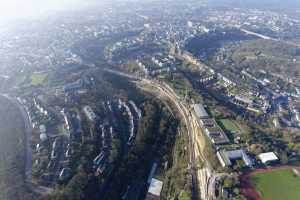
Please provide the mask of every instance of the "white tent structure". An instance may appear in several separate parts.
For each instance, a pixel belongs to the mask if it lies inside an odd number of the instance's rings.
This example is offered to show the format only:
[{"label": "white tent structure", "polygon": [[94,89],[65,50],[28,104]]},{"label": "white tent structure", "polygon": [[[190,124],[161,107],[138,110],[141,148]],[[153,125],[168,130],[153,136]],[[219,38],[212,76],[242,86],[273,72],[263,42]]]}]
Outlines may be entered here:
[{"label": "white tent structure", "polygon": [[266,152],[268,153],[263,153],[258,155],[258,156],[262,163],[267,164],[271,162],[277,161],[279,160],[277,156],[276,157],[275,153],[271,152]]}]

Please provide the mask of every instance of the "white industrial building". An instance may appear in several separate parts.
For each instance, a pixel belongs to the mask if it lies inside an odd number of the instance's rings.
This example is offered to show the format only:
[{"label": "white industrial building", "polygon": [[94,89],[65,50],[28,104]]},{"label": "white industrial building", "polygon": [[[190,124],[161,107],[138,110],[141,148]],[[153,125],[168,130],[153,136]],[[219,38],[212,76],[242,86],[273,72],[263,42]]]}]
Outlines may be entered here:
[{"label": "white industrial building", "polygon": [[208,118],[209,116],[207,112],[202,104],[194,104],[193,107],[195,111],[196,115],[199,119]]},{"label": "white industrial building", "polygon": [[262,153],[258,155],[258,157],[261,161],[263,164],[268,164],[272,162],[275,162],[279,160],[277,156],[276,157],[275,153],[271,152],[266,152],[268,153]]},{"label": "white industrial building", "polygon": [[162,190],[163,184],[163,182],[157,179],[153,178],[152,178],[149,188],[146,198],[146,200],[156,200],[160,199],[160,195]]}]

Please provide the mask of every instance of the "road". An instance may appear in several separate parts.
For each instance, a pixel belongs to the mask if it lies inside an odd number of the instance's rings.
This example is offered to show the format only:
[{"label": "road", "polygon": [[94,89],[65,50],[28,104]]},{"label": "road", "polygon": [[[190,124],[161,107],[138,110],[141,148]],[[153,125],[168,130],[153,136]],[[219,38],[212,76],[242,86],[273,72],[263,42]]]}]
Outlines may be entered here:
[{"label": "road", "polygon": [[292,42],[279,39],[273,38],[272,37],[261,34],[251,31],[244,29],[239,29],[243,32],[249,35],[252,35],[262,39],[275,41],[279,41],[289,45],[291,45],[299,48],[300,46],[300,44],[299,44]]},{"label": "road", "polygon": [[257,33],[244,29],[240,29],[240,30],[248,35],[253,35],[258,37],[262,39],[271,40],[277,40],[273,38],[272,38],[268,36],[267,36]]},{"label": "road", "polygon": [[122,72],[106,68],[103,68],[103,72],[104,71],[117,75],[130,79],[131,79],[142,80],[136,76]]}]

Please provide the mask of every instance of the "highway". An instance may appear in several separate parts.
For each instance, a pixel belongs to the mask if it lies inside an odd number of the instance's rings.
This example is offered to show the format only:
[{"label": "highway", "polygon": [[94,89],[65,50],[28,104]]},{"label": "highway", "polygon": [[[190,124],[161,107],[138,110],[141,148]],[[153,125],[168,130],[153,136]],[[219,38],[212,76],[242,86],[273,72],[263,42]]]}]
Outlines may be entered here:
[{"label": "highway", "polygon": [[248,35],[253,35],[258,37],[262,39],[271,40],[277,40],[273,38],[272,38],[268,36],[267,36],[257,33],[244,29],[240,29],[240,30]]},{"label": "highway", "polygon": [[272,37],[261,34],[251,31],[244,29],[240,29],[240,30],[248,35],[252,35],[262,39],[275,41],[279,41],[285,43],[285,44],[294,46],[299,48],[300,46],[300,44],[292,42],[279,39],[273,38]]}]

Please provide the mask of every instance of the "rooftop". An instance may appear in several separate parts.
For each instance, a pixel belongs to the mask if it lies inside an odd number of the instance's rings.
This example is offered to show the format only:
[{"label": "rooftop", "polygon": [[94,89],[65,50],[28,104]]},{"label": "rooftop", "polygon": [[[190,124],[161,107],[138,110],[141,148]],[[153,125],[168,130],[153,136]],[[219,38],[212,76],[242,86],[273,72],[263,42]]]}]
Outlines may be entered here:
[{"label": "rooftop", "polygon": [[163,182],[154,178],[152,178],[151,183],[149,187],[148,193],[152,194],[156,196],[160,196],[160,194],[162,190]]},{"label": "rooftop", "polygon": [[229,139],[222,129],[218,127],[207,127],[209,128],[205,128],[205,131],[207,135],[211,140],[213,143],[218,145],[223,144],[230,143],[230,140]]},{"label": "rooftop", "polygon": [[202,104],[194,104],[193,107],[196,113],[197,117],[201,118],[205,118],[209,117],[208,113],[207,112]]},{"label": "rooftop", "polygon": [[236,149],[238,150],[226,151],[222,150],[217,152],[217,156],[220,162],[223,167],[229,166],[233,165],[232,164],[231,160],[243,159],[245,165],[251,167],[253,163],[252,162],[250,158],[245,151],[241,149]]},{"label": "rooftop", "polygon": [[264,163],[271,162],[269,161],[274,161],[278,160],[278,157],[274,154],[276,153],[271,152],[267,152],[267,153],[258,154],[260,155],[258,156],[260,160]]}]

